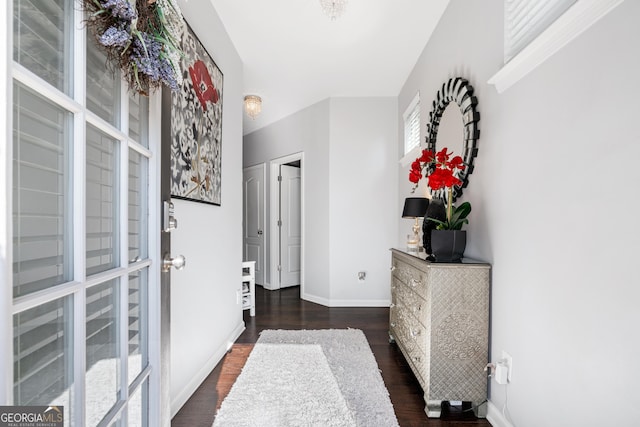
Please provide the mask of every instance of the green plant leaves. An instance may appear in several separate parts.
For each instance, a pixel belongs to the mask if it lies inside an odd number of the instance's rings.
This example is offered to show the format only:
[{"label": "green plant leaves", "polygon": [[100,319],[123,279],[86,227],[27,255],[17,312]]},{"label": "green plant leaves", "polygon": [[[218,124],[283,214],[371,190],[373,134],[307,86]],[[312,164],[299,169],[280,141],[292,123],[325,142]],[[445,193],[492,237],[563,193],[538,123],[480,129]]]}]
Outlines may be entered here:
[{"label": "green plant leaves", "polygon": [[432,218],[428,218],[426,219],[437,224],[436,229],[441,230],[461,230],[464,224],[468,224],[469,220],[467,218],[471,211],[471,206],[469,202],[465,202],[460,205],[453,208],[450,220],[442,221]]}]

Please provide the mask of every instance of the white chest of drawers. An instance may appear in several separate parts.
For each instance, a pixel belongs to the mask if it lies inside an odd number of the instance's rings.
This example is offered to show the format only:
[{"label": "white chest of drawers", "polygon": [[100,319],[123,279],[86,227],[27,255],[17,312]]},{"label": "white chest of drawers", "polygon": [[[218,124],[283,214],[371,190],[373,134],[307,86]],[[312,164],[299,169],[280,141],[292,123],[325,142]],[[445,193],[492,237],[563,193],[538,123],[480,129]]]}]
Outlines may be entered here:
[{"label": "white chest of drawers", "polygon": [[392,248],[391,287],[392,303],[390,309],[390,339],[396,342],[423,389],[426,406],[425,411],[429,417],[440,417],[441,401],[464,401],[471,402],[478,417],[486,417],[487,375],[484,369],[488,362],[490,264],[466,260],[462,263],[433,263],[399,250]]}]

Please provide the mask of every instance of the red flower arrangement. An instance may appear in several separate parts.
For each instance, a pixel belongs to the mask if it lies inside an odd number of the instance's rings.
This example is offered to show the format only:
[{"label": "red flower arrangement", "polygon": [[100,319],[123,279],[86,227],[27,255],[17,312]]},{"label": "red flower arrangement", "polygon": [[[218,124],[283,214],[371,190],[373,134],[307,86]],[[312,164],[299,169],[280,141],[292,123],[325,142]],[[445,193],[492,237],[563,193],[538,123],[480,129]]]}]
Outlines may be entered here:
[{"label": "red flower arrangement", "polygon": [[432,150],[423,150],[421,155],[412,163],[409,175],[409,179],[414,185],[413,192],[416,189],[425,169],[425,175],[428,187],[434,191],[448,188],[447,223],[437,221],[443,229],[460,229],[463,223],[467,222],[466,217],[471,209],[469,202],[463,203],[453,214],[452,219],[452,201],[453,193],[452,186],[463,185],[462,181],[454,174],[458,170],[464,170],[466,167],[463,160],[460,156],[455,156],[451,159],[452,152],[448,152],[446,147],[436,153]]},{"label": "red flower arrangement", "polygon": [[[462,181],[453,174],[457,170],[464,170],[465,166],[463,160],[460,156],[455,156],[450,160],[451,153],[447,153],[447,147],[434,154],[433,150],[423,150],[422,155],[412,162],[409,180],[415,184],[414,191],[417,187],[419,180],[423,177],[422,172],[425,167],[428,168],[426,177],[428,178],[427,185],[434,191],[444,188],[450,188],[456,185],[462,185]],[[432,168],[433,170],[429,173]]]}]

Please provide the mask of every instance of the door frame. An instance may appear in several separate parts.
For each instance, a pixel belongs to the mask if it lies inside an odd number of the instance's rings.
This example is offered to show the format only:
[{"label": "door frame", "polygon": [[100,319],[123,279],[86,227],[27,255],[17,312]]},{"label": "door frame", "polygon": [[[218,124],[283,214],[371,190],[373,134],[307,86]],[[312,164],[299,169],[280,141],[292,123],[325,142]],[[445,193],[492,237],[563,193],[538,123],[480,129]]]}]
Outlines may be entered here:
[{"label": "door frame", "polygon": [[13,1],[9,1],[0,8],[0,22],[5,24],[7,35],[6,40],[0,44],[0,98],[5,100],[0,106],[0,133],[8,143],[0,144],[0,165],[4,167],[0,174],[0,202],[4,207],[0,211],[0,314],[0,340],[7,348],[6,352],[0,352],[0,405],[11,405],[13,401],[13,325],[11,312],[13,295],[12,284],[12,266],[9,261],[11,254],[10,238],[12,231],[11,224],[12,210],[12,149],[13,143],[11,114],[13,105],[8,103],[12,98],[12,83],[10,69],[13,57],[9,46],[13,47],[13,33],[12,29]]},{"label": "door frame", "polygon": [[298,160],[301,162],[301,193],[300,197],[301,221],[301,252],[300,295],[304,295],[305,283],[305,195],[305,175],[304,152],[298,152],[292,154],[270,160],[270,191],[270,197],[269,210],[270,214],[269,227],[269,235],[274,237],[270,239],[269,251],[270,255],[270,287],[267,289],[274,290],[280,289],[280,283],[278,271],[279,251],[279,242],[278,223],[280,204],[279,202],[280,198],[278,178],[280,165],[286,164]]},{"label": "door frame", "polygon": [[[244,186],[244,173],[253,169],[262,169],[262,195],[265,200],[263,200],[262,222],[263,226],[263,239],[262,264],[262,279],[261,283],[257,281],[257,276],[256,279],[256,283],[260,283],[264,287],[270,290],[270,285],[267,281],[268,278],[266,269],[267,265],[267,242],[269,241],[270,231],[267,225],[267,218],[266,214],[267,210],[267,202],[265,197],[266,193],[267,171],[266,162],[261,163],[243,168],[243,188]],[[243,200],[243,257],[244,259],[244,219],[246,216],[244,210],[245,208]],[[244,200],[244,187],[243,189],[243,198]]]}]

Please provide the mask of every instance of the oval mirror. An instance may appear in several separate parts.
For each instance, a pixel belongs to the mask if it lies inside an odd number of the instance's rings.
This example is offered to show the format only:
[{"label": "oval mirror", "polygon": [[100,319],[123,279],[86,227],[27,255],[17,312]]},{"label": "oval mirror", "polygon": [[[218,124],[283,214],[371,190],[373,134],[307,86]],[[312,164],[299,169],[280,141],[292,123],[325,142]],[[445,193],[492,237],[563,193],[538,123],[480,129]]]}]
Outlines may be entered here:
[{"label": "oval mirror", "polygon": [[[436,152],[447,146],[449,152],[453,152],[452,156],[461,156],[466,166],[464,170],[458,172],[457,176],[463,183],[459,186],[454,186],[452,194],[454,201],[462,195],[463,189],[467,187],[469,176],[473,171],[473,162],[477,154],[477,143],[480,132],[478,126],[480,115],[476,109],[477,99],[473,94],[473,88],[466,79],[455,77],[443,84],[432,104],[432,110],[429,114],[429,121],[427,125],[426,148]],[[444,189],[432,193],[433,197],[446,200],[446,194]]]},{"label": "oval mirror", "polygon": [[449,151],[454,153],[453,156],[458,155],[462,156],[464,150],[463,137],[464,139],[463,125],[463,118],[461,112],[456,103],[449,103],[445,109],[440,120],[437,137],[436,146],[440,149],[447,147]]}]

